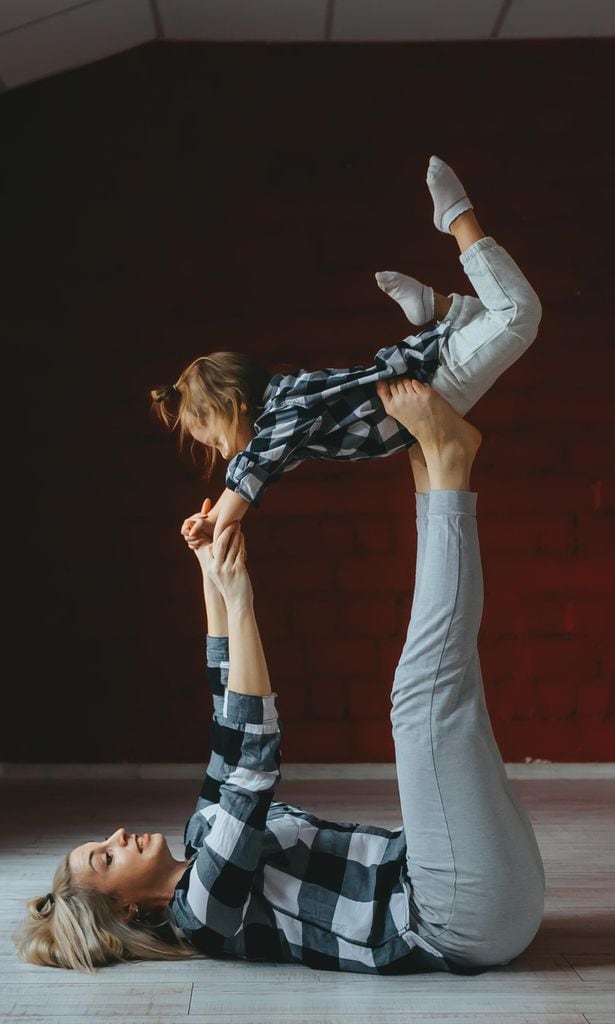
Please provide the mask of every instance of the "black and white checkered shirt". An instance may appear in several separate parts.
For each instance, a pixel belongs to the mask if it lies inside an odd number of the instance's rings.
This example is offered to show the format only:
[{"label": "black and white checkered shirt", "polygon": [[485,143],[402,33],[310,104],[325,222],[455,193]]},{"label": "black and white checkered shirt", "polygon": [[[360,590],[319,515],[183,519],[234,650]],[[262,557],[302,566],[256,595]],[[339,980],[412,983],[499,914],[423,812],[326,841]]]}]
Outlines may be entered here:
[{"label": "black and white checkered shirt", "polygon": [[318,969],[384,974],[402,974],[456,969],[416,933],[411,906],[404,830],[320,819],[302,808],[272,800],[280,775],[280,726],[275,705],[275,693],[265,697],[247,696],[228,690],[228,639],[209,637],[208,642],[208,674],[213,694],[212,753],[196,808],[185,827],[185,856],[192,861],[179,883],[170,906],[174,918],[192,944],[211,956],[299,963]]},{"label": "black and white checkered shirt", "polygon": [[387,415],[375,389],[377,380],[400,376],[413,377],[424,383],[430,382],[439,364],[440,349],[449,329],[448,323],[444,322],[415,336],[411,336],[392,346],[378,350],[371,368],[327,369],[311,372],[302,369],[287,375],[278,374],[272,378],[263,395],[264,408],[254,423],[255,435],[248,445],[228,463],[225,485],[255,506],[259,505],[264,488],[307,459],[359,460],[385,456],[411,446],[415,439],[399,422]]}]

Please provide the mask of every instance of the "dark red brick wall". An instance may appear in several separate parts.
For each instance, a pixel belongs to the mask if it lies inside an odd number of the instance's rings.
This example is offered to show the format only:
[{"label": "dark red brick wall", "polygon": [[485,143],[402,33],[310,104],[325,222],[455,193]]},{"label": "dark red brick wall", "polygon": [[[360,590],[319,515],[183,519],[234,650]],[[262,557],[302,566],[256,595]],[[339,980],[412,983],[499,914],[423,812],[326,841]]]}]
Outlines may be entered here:
[{"label": "dark red brick wall", "polygon": [[[489,708],[505,759],[615,760],[613,611],[615,510],[612,273],[613,146],[603,107],[612,90],[613,46],[608,42],[423,45],[155,45],[0,97],[3,291],[0,318],[3,356],[5,668],[4,759],[45,761],[200,760],[208,754],[209,699],[203,687],[199,574],[177,531],[182,518],[223,485],[221,474],[206,488],[197,469],[148,414],[147,388],[173,379],[188,360],[212,349],[237,348],[259,354],[265,361],[310,367],[370,362],[375,350],[411,332],[399,309],[374,285],[376,269],[401,269],[448,291],[465,289],[453,242],[434,230],[423,174],[432,151],[451,161],[470,190],[485,227],[519,260],[544,302],[539,340],[469,415],[485,435],[475,472],[487,599],[480,644]],[[391,761],[389,691],[410,608],[415,541],[413,497],[405,455],[369,464],[310,464],[289,474],[245,521],[258,611],[285,730],[284,754],[287,761]]]}]

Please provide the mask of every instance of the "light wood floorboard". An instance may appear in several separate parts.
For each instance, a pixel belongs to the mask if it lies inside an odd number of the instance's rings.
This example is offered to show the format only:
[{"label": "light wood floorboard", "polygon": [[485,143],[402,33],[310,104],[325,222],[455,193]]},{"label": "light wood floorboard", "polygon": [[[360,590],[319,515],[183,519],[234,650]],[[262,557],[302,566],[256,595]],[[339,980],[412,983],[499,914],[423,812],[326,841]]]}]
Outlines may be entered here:
[{"label": "light wood floorboard", "polygon": [[[10,936],[20,920],[26,898],[47,892],[56,860],[75,844],[106,835],[120,825],[134,831],[163,830],[179,857],[184,819],[190,814],[198,786],[193,781],[139,780],[54,781],[6,780],[0,783],[2,842],[0,850],[0,1023],[34,1021],[49,1024],[99,1024],[122,1021],[132,1024],[232,1024],[239,1021],[254,1024],[388,1024],[395,1021],[410,1024],[615,1024],[615,779],[526,779],[513,781],[534,822],[548,877],[547,906],[541,929],[529,949],[509,966],[470,978],[440,974],[383,977],[315,971],[296,965],[217,961],[116,965],[91,977],[19,963]],[[395,826],[402,820],[394,781],[344,779],[281,782],[277,798],[301,805],[326,818]]]}]

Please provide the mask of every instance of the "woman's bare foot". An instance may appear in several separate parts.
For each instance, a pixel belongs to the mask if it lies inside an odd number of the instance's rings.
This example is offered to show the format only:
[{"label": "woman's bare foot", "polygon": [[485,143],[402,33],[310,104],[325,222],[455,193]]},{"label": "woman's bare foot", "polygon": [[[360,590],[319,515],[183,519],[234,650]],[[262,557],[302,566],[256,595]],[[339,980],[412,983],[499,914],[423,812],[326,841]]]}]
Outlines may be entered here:
[{"label": "woman's bare foot", "polygon": [[390,381],[378,381],[376,389],[387,413],[399,421],[419,441],[425,460],[432,490],[470,490],[470,472],[474,459],[482,441],[480,431],[457,413],[446,399],[435,390],[415,380],[410,381],[406,378],[395,378]]}]

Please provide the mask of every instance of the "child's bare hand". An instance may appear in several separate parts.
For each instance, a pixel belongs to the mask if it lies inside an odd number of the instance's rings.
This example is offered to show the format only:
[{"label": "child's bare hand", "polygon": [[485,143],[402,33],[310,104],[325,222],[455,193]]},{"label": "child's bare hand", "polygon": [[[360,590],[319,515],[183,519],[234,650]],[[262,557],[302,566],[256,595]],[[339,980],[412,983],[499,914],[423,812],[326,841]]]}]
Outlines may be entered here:
[{"label": "child's bare hand", "polygon": [[208,545],[212,543],[215,524],[215,521],[211,521],[208,517],[210,511],[212,507],[211,499],[206,498],[203,503],[201,511],[185,519],[181,528],[181,533],[190,548],[194,550],[203,544]]}]

